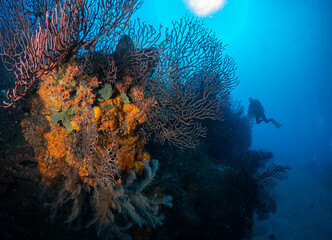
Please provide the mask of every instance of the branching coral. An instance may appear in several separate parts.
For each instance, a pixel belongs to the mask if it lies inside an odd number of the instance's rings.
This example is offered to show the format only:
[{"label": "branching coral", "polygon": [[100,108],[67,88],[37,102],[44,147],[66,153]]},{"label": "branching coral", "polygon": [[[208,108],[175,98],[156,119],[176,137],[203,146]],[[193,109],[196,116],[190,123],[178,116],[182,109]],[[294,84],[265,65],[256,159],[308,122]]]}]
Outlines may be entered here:
[{"label": "branching coral", "polygon": [[[96,214],[91,223],[97,223],[101,230],[110,229],[113,234],[120,235],[133,224],[154,227],[162,223],[157,210],[160,205],[167,205],[171,199],[161,192],[156,196],[145,196],[142,192],[155,176],[157,165],[143,147],[151,137],[161,144],[167,142],[181,148],[196,148],[199,144],[199,138],[205,136],[206,130],[200,121],[206,119],[221,119],[222,114],[221,107],[227,103],[229,92],[237,83],[234,73],[235,66],[232,58],[223,55],[224,45],[197,20],[187,17],[173,24],[172,31],[157,31],[138,20],[128,23],[129,18],[141,4],[141,0],[113,1],[98,1],[72,0],[25,2],[21,0],[16,4],[8,0],[0,0],[2,11],[7,6],[13,7],[0,15],[1,33],[0,55],[4,58],[7,67],[14,69],[16,76],[16,85],[12,92],[7,93],[9,101],[4,103],[8,107],[25,95],[34,83],[38,91],[31,98],[31,112],[21,124],[25,138],[33,147],[43,182],[50,186],[61,186],[57,200],[53,205],[54,210],[66,203],[73,203],[73,209],[67,221],[73,222],[80,214],[84,197],[93,195],[92,203]],[[140,181],[134,184],[136,176]],[[44,124],[38,125],[36,119]],[[8,30],[13,27],[13,34]]]},{"label": "branching coral", "polygon": [[5,67],[10,70],[14,70],[16,74],[15,88],[11,91],[6,92],[10,102],[4,102],[6,106],[10,106],[16,101],[24,96],[32,85],[42,76],[48,73],[71,59],[76,53],[85,49],[89,49],[94,45],[99,45],[107,38],[108,41],[114,41],[122,30],[126,28],[129,18],[142,4],[142,0],[128,0],[126,1],[118,0],[110,2],[105,0],[98,1],[74,0],[47,1],[41,0],[33,1],[17,0],[19,1],[4,0],[0,0],[0,24],[1,28],[0,37],[0,56],[4,58]]}]

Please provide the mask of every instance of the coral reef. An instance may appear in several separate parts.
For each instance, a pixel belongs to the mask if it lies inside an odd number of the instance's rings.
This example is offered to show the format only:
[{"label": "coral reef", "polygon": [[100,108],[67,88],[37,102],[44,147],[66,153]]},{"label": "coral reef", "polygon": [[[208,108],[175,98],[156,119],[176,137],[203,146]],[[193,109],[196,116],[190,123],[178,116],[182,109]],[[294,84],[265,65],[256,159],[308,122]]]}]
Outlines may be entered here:
[{"label": "coral reef", "polygon": [[[13,89],[7,91],[8,101],[4,101],[4,107],[16,107],[24,100],[25,113],[20,119],[22,132],[27,143],[31,146],[34,153],[34,161],[28,169],[34,169],[31,179],[46,187],[44,197],[52,211],[52,220],[56,223],[61,218],[73,228],[79,229],[83,226],[96,226],[99,237],[129,239],[137,236],[162,239],[162,232],[152,230],[162,224],[164,215],[176,214],[163,208],[171,205],[170,193],[183,204],[177,204],[175,209],[190,222],[189,226],[196,227],[205,220],[218,219],[223,225],[220,231],[228,236],[235,236],[234,231],[252,211],[237,213],[240,208],[246,207],[245,181],[237,173],[236,167],[223,165],[219,168],[206,161],[206,143],[199,147],[201,137],[207,137],[209,120],[219,120],[227,115],[226,107],[229,103],[229,93],[238,83],[235,73],[236,68],[233,58],[224,54],[225,45],[197,19],[186,16],[173,24],[170,30],[157,30],[138,20],[129,22],[129,18],[142,4],[141,0],[113,1],[96,1],[74,0],[46,1],[38,0],[34,2],[0,0],[0,52],[6,68],[13,71],[15,82]],[[217,211],[211,219],[202,209],[195,210],[195,204],[207,207],[205,196],[217,196],[221,203],[212,197],[213,203],[220,203],[224,212],[219,216]],[[156,175],[159,163],[150,156],[159,156],[163,165],[168,167],[158,179]],[[224,191],[214,191],[213,180],[231,188]],[[234,148],[233,155],[226,156],[233,159],[240,148],[233,147],[241,144],[233,142],[228,145]],[[233,132],[226,133],[227,126],[223,128],[224,139],[235,137]],[[147,144],[160,144],[147,151]],[[231,184],[227,182],[237,178],[242,181]],[[21,170],[23,163],[18,161],[16,168]],[[188,154],[184,157],[179,153],[180,149]],[[186,150],[199,148],[192,154]],[[232,194],[236,192],[236,201],[232,201]],[[185,238],[187,234],[181,233],[177,236]],[[243,117],[238,117],[239,122],[243,123]],[[207,238],[215,237],[212,232]],[[243,235],[240,230],[236,237]],[[165,142],[174,147],[165,146]]]},{"label": "coral reef", "polygon": [[[143,103],[151,100],[141,91],[138,98],[134,93],[132,104],[126,93],[119,90],[116,86],[107,84],[102,87],[96,77],[91,77],[84,73],[82,67],[80,67],[74,59],[68,63],[61,66],[43,77],[36,94],[32,99],[30,115],[23,120],[21,124],[26,141],[33,146],[40,174],[44,183],[50,186],[58,184],[60,178],[64,179],[64,190],[59,195],[54,210],[70,199],[74,199],[73,213],[69,216],[69,222],[75,220],[80,212],[75,205],[83,190],[90,192],[88,187],[92,187],[95,201],[93,205],[98,213],[93,221],[99,223],[101,229],[108,225],[112,225],[112,230],[118,235],[122,234],[115,222],[114,212],[119,212],[122,205],[121,217],[125,218],[125,210],[132,218],[135,214],[134,222],[140,226],[148,223],[152,228],[161,223],[157,215],[158,206],[162,204],[167,205],[170,198],[166,196],[155,200],[144,197],[141,192],[145,186],[140,188],[133,194],[130,190],[135,173],[141,175],[144,171],[148,173],[145,185],[152,180],[157,167],[149,168],[150,154],[143,149],[146,141],[140,134],[139,127],[147,121],[148,106]],[[126,91],[130,91],[131,85],[127,84]],[[131,198],[131,202],[120,202]],[[153,213],[147,213],[143,216],[144,212],[153,211]],[[99,213],[107,209],[108,213]],[[153,216],[153,220],[144,219]],[[119,206],[113,210],[111,206]]]}]

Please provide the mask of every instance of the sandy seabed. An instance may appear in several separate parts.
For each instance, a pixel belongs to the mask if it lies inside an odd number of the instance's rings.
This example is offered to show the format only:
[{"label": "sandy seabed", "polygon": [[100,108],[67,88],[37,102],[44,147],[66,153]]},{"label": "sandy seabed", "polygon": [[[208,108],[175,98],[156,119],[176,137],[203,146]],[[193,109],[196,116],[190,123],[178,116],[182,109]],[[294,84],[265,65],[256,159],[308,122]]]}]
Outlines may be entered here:
[{"label": "sandy seabed", "polygon": [[278,207],[278,211],[265,221],[256,221],[254,228],[254,235],[253,240],[264,240],[268,239],[285,240],[332,240],[332,169],[328,169],[316,166],[311,168],[305,167],[294,167],[290,170],[288,179],[281,182],[275,191]]}]

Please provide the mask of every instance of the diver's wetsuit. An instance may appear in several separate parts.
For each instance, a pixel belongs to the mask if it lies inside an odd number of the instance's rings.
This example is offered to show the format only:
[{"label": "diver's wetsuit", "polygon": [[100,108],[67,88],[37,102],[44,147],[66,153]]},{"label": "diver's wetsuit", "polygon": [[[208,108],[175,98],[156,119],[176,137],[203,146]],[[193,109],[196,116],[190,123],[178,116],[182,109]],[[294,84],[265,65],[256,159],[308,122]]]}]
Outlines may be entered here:
[{"label": "diver's wetsuit", "polygon": [[257,125],[263,121],[267,123],[270,122],[271,122],[278,128],[280,128],[281,124],[280,124],[273,119],[274,118],[267,119],[264,112],[265,112],[263,107],[258,99],[255,99],[249,98],[250,106],[249,104],[248,111],[248,117],[251,118],[255,117]]}]

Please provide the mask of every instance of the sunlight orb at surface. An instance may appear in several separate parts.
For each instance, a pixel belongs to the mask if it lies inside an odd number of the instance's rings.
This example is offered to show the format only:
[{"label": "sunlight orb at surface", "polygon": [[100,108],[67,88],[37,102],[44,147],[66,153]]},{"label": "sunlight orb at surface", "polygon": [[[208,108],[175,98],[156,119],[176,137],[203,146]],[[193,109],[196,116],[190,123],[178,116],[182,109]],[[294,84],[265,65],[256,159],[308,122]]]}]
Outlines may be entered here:
[{"label": "sunlight orb at surface", "polygon": [[184,0],[184,1],[187,6],[196,16],[203,17],[208,16],[218,11],[224,7],[226,3],[226,0]]}]

